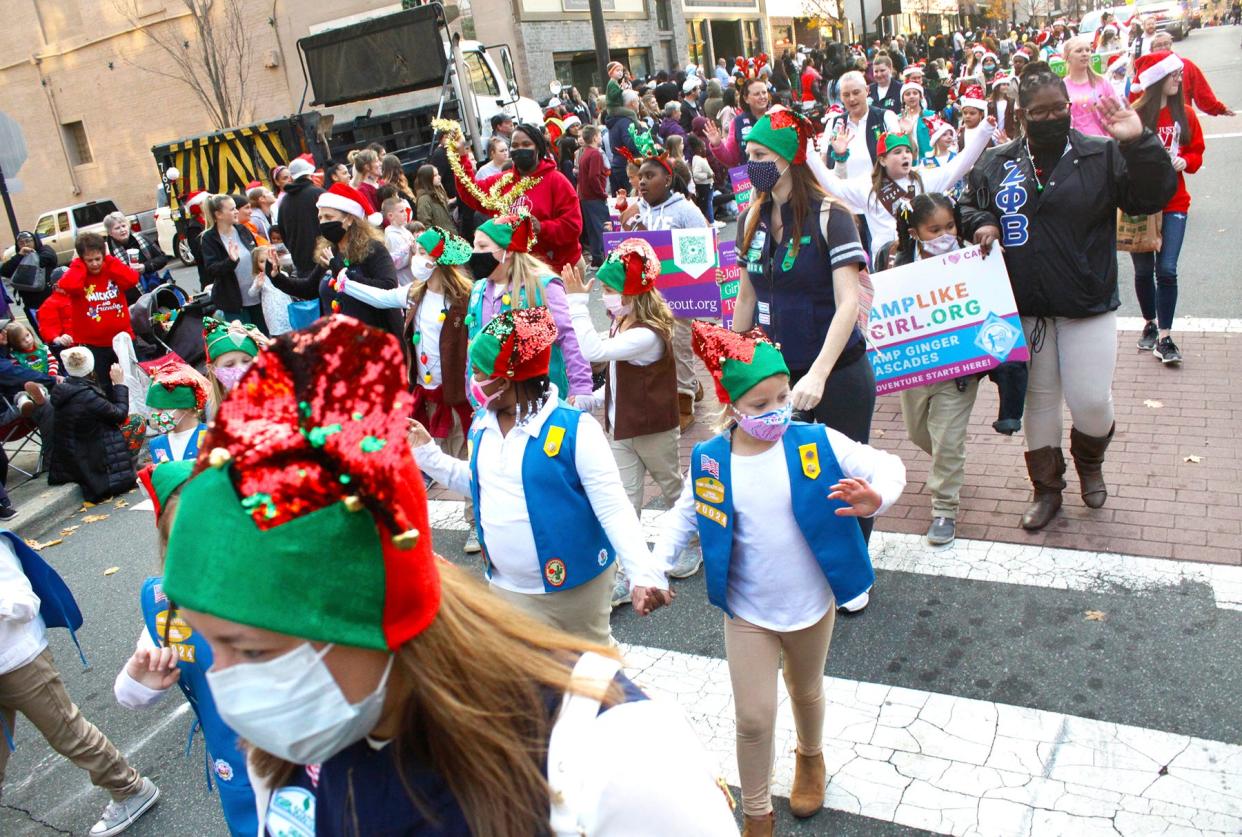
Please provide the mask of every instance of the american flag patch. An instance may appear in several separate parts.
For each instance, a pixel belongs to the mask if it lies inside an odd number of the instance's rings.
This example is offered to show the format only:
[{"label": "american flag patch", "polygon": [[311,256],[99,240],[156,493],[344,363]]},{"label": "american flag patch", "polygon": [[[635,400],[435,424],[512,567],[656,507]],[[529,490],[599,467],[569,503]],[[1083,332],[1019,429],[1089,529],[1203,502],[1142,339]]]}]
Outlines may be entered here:
[{"label": "american flag patch", "polygon": [[705,454],[700,454],[700,467],[702,471],[718,479],[720,478],[719,462]]}]

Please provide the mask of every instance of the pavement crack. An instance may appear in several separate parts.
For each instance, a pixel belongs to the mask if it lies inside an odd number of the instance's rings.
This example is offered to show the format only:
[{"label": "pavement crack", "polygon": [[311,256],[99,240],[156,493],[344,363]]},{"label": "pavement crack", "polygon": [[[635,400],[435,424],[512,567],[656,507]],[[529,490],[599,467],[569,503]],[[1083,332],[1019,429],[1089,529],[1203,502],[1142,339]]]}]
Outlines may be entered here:
[{"label": "pavement crack", "polygon": [[60,834],[73,836],[77,832],[65,830],[43,820],[27,809],[8,803],[0,803],[0,807],[17,812],[24,815],[34,823]]}]

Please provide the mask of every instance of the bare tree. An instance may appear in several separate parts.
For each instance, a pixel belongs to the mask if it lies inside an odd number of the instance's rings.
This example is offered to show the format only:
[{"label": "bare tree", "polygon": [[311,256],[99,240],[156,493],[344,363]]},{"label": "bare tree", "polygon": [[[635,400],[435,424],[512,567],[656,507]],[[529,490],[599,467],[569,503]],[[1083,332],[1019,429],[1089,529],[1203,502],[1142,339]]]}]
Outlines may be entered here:
[{"label": "bare tree", "polygon": [[114,7],[131,25],[164,53],[168,60],[166,65],[154,66],[132,63],[146,72],[180,81],[190,88],[217,127],[221,129],[244,123],[251,110],[247,85],[251,60],[250,39],[244,18],[242,0],[179,0],[189,15],[183,20],[139,21],[143,0],[113,0]]}]

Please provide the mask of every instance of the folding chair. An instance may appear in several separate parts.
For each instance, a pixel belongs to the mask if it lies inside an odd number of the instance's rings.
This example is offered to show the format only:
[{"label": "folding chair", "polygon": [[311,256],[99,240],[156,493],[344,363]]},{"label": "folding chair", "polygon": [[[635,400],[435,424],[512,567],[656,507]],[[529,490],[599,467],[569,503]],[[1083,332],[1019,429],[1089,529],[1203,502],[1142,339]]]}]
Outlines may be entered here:
[{"label": "folding chair", "polygon": [[[16,483],[6,486],[11,489],[34,478],[46,470],[43,449],[43,442],[38,425],[32,420],[21,416],[6,396],[0,396],[0,415],[15,416],[0,426],[0,443],[9,462],[9,469],[22,475],[23,479]],[[33,473],[17,465],[17,457],[31,450],[37,453],[36,462]]]}]

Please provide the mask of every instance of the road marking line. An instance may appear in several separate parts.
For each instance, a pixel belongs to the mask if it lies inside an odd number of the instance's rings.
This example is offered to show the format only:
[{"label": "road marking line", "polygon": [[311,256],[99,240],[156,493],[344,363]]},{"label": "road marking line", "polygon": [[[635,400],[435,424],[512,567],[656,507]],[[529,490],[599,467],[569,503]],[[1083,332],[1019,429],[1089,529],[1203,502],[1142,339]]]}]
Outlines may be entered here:
[{"label": "road marking line", "polygon": [[[824,751],[829,779],[825,807],[947,834],[1026,835],[1057,834],[1106,835],[1171,832],[1220,835],[1242,833],[1242,746],[1040,710],[827,676]],[[628,674],[654,698],[678,702],[725,779],[736,786],[735,719],[727,661],[644,646],[622,646]],[[777,677],[778,701],[773,794],[788,796],[792,783],[796,734],[784,679]]]},{"label": "road marking line", "polygon": [[[1056,589],[1080,591],[1121,589],[1139,592],[1176,588],[1185,583],[1202,584],[1211,589],[1217,608],[1242,611],[1242,567],[1001,542],[959,539],[949,548],[930,548],[920,535],[876,531],[873,535],[870,550],[874,567],[885,570]],[[433,529],[467,532],[460,501],[434,500],[429,501],[429,517]],[[641,518],[647,540],[654,541],[662,510],[643,509]]]},{"label": "road marking line", "polygon": [[[1173,330],[1180,332],[1226,333],[1242,333],[1242,319],[1228,318],[1175,317],[1173,326]],[[1140,317],[1117,317],[1117,331],[1141,331],[1146,321]]]}]

